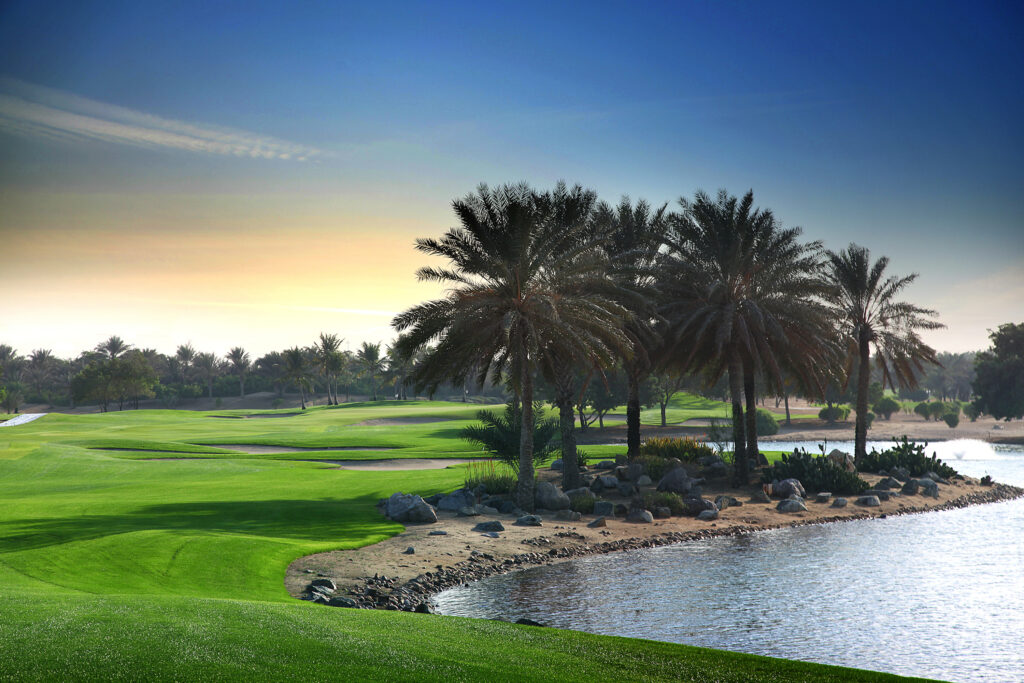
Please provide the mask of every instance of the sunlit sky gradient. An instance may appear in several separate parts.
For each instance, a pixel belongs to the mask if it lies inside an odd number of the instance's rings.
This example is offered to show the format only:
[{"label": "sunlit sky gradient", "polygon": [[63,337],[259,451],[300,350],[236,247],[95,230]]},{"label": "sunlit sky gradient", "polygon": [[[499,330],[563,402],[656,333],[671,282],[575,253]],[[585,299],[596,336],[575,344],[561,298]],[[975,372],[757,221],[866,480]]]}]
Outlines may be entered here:
[{"label": "sunlit sky gradient", "polygon": [[37,347],[71,356],[111,335],[168,353],[184,341],[220,354],[239,344],[256,354],[311,342],[320,331],[339,333],[352,349],[364,340],[389,340],[391,315],[440,291],[415,281],[414,237],[438,235],[453,223],[450,202],[480,184],[527,180],[542,189],[561,179],[591,187],[613,203],[623,194],[661,204],[705,190],[755,191],[756,202],[835,250],[855,241],[890,257],[893,273],[921,273],[906,298],[939,311],[948,328],[925,337],[941,351],[987,347],[987,329],[1024,318],[1024,27],[1019,3],[634,3],[384,3],[277,6],[254,3],[6,3],[0,4],[0,340],[26,353]]}]

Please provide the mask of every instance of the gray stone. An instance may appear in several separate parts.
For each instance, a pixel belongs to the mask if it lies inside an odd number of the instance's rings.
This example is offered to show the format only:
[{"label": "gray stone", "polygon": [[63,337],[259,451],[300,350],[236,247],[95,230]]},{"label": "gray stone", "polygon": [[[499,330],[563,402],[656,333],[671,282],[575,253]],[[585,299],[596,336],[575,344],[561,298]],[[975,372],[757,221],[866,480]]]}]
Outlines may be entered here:
[{"label": "gray stone", "polygon": [[804,511],[808,511],[802,499],[796,498],[787,498],[787,499],[779,502],[776,507],[777,510],[784,513],[794,513]]},{"label": "gray stone", "polygon": [[448,532],[443,530],[434,530],[430,532],[429,531],[429,535],[434,536],[444,536],[448,535]]},{"label": "gray stone", "polygon": [[806,494],[805,490],[800,481],[794,478],[790,478],[780,481],[773,481],[772,486],[772,495],[776,497],[787,498],[794,494],[804,498]]},{"label": "gray stone", "polygon": [[599,462],[595,467],[599,470],[610,470],[615,468],[616,464],[614,460],[605,460]]},{"label": "gray stone", "polygon": [[861,495],[855,501],[856,505],[867,507],[876,507],[880,506],[880,501],[878,497],[874,495]]},{"label": "gray stone", "polygon": [[690,494],[694,486],[704,480],[690,478],[685,469],[680,467],[672,470],[665,474],[659,482],[657,488],[658,491],[666,491],[683,495]]},{"label": "gray stone", "polygon": [[614,514],[614,504],[610,501],[595,501],[593,513],[599,516],[610,516]]},{"label": "gray stone", "polygon": [[891,470],[889,474],[900,481],[905,483],[911,479],[910,471],[908,469],[901,467],[896,467]]},{"label": "gray stone", "polygon": [[666,519],[671,517],[671,508],[663,506],[657,506],[653,512],[654,517],[658,519]]},{"label": "gray stone", "polygon": [[720,511],[728,508],[729,507],[735,507],[742,506],[742,502],[731,496],[725,495],[718,495],[714,501],[715,505]]},{"label": "gray stone", "polygon": [[856,468],[853,456],[837,449],[833,449],[827,456],[828,461],[837,467],[851,473],[856,472]]},{"label": "gray stone", "polygon": [[652,479],[648,475],[644,474],[637,479],[635,483],[637,487],[647,486],[651,486],[653,483]]},{"label": "gray stone", "polygon": [[419,495],[396,492],[387,500],[386,507],[387,516],[394,521],[405,523],[436,523],[437,517],[434,508],[424,501]]},{"label": "gray stone", "polygon": [[752,503],[771,503],[771,499],[768,494],[761,490],[756,490],[751,496],[749,502]]},{"label": "gray stone", "polygon": [[630,481],[637,482],[640,477],[646,475],[646,466],[640,462],[632,462],[627,467],[626,478]]},{"label": "gray stone", "polygon": [[591,486],[591,490],[595,492],[600,492],[606,489],[616,489],[618,485],[618,478],[608,475],[602,475],[600,476],[596,476]]},{"label": "gray stone", "polygon": [[509,500],[502,503],[498,508],[500,513],[505,514],[510,514],[514,512],[517,507],[513,501]]},{"label": "gray stone", "polygon": [[409,546],[404,552],[403,550],[403,554],[415,554],[415,549],[413,546]]},{"label": "gray stone", "polygon": [[624,497],[628,497],[633,495],[635,491],[635,486],[631,483],[627,481],[622,481],[618,484],[617,488],[619,495]]},{"label": "gray stone", "polygon": [[559,458],[553,461],[550,466],[550,469],[560,471],[563,469],[563,460]]},{"label": "gray stone", "polygon": [[629,471],[629,467],[620,465],[615,468],[614,473],[617,479],[621,481],[630,481]]},{"label": "gray stone", "polygon": [[500,534],[496,532],[486,532],[482,534],[482,535],[486,537],[493,538],[500,538]]},{"label": "gray stone", "polygon": [[570,499],[566,494],[558,490],[556,486],[549,482],[540,482],[536,484],[535,493],[535,507],[553,510],[568,509],[570,506]]},{"label": "gray stone", "polygon": [[697,520],[708,521],[712,521],[717,520],[719,514],[717,510],[705,510],[700,512],[697,516]]},{"label": "gray stone", "polygon": [[466,517],[479,516],[481,513],[477,510],[476,506],[464,506],[457,511],[457,515],[460,517]]},{"label": "gray stone", "polygon": [[707,510],[718,510],[714,502],[710,500],[700,497],[691,497],[684,499],[684,504],[689,515],[698,516],[699,513]]},{"label": "gray stone", "polygon": [[542,521],[540,517],[536,515],[523,515],[516,520],[515,524],[519,526],[526,526],[537,527],[542,526]]},{"label": "gray stone", "polygon": [[485,505],[479,504],[474,508],[479,514],[486,515],[495,515],[499,514],[499,509]]},{"label": "gray stone", "polygon": [[326,587],[333,591],[337,590],[337,586],[333,580],[329,578],[317,578],[312,581],[309,585],[312,587],[321,586]]},{"label": "gray stone", "polygon": [[624,516],[628,514],[629,508],[624,504],[620,503],[615,505],[613,511],[615,516]]},{"label": "gray stone", "polygon": [[600,516],[595,519],[586,525],[589,528],[601,528],[607,526],[606,517],[604,516]]},{"label": "gray stone", "polygon": [[917,495],[920,487],[916,480],[910,479],[902,486],[901,493],[905,495]]},{"label": "gray stone", "polygon": [[335,596],[330,599],[327,604],[333,607],[357,608],[357,605],[356,601],[350,598],[342,596]]},{"label": "gray stone", "polygon": [[847,506],[848,502],[846,498],[842,497],[837,497],[832,503],[830,507],[835,508],[843,508]]},{"label": "gray stone", "polygon": [[571,499],[583,496],[595,499],[596,497],[595,493],[590,489],[586,487],[577,488],[565,491],[565,494]]},{"label": "gray stone", "polygon": [[475,532],[498,532],[503,531],[506,529],[501,522],[496,520],[477,523],[471,530]]},{"label": "gray stone", "polygon": [[817,503],[827,503],[831,500],[832,496],[831,492],[820,492],[816,494],[815,501]]},{"label": "gray stone", "polygon": [[576,521],[580,520],[582,516],[580,512],[575,511],[568,509],[558,510],[555,514],[555,520],[560,521]]},{"label": "gray stone", "polygon": [[644,509],[633,509],[628,512],[626,516],[626,522],[643,523],[652,523],[654,518],[652,513]]},{"label": "gray stone", "polygon": [[879,490],[885,490],[898,489],[902,487],[902,483],[897,479],[891,476],[887,476],[875,485],[873,488]]},{"label": "gray stone", "polygon": [[697,461],[700,466],[706,467],[711,466],[717,463],[725,463],[720,456],[712,454],[700,456]]},{"label": "gray stone", "polygon": [[728,476],[729,472],[728,466],[723,462],[719,462],[711,465],[704,469],[703,472],[708,479],[715,479],[722,478]]},{"label": "gray stone", "polygon": [[939,488],[936,482],[927,478],[918,478],[916,481],[920,488],[920,494],[929,497],[938,498],[939,494]]},{"label": "gray stone", "polygon": [[437,509],[445,511],[449,511],[458,512],[461,508],[474,506],[476,503],[476,498],[474,494],[468,490],[464,489],[460,489],[441,498],[437,505]]},{"label": "gray stone", "polygon": [[889,491],[872,489],[862,492],[862,496],[873,496],[877,497],[881,501],[886,501],[890,500],[891,495]]}]

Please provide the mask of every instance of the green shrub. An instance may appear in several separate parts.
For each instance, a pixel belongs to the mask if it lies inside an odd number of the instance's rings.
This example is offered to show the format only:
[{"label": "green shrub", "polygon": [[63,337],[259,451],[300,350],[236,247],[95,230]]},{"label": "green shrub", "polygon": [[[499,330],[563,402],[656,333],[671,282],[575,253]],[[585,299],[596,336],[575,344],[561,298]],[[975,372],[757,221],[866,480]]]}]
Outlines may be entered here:
[{"label": "green shrub", "polygon": [[464,487],[473,489],[482,484],[486,491],[493,495],[514,493],[518,481],[515,472],[503,463],[498,463],[494,459],[481,462],[471,463],[467,465]]},{"label": "green shrub", "polygon": [[977,406],[972,403],[967,403],[963,408],[964,415],[968,417],[971,422],[975,422],[981,414],[981,412]]},{"label": "green shrub", "polygon": [[678,494],[670,492],[649,492],[644,495],[643,499],[645,508],[652,511],[659,507],[668,507],[673,515],[681,515],[685,514],[687,510],[682,497]]},{"label": "green shrub", "polygon": [[925,445],[910,443],[907,438],[903,438],[895,447],[879,452],[873,449],[857,462],[857,469],[862,472],[877,472],[884,469],[890,471],[896,467],[901,467],[907,469],[913,477],[919,477],[931,471],[946,479],[954,476],[958,473],[951,467],[945,464],[934,455],[929,458],[925,453]]},{"label": "green shrub", "polygon": [[570,498],[570,508],[573,510],[582,514],[589,514],[593,513],[595,500],[592,496],[584,495],[575,495]]},{"label": "green shrub", "polygon": [[631,461],[633,462],[642,463],[645,467],[648,476],[656,483],[662,478],[669,468],[668,459],[653,455],[641,455]]},{"label": "green shrub", "polygon": [[586,466],[590,461],[590,457],[583,449],[577,448],[576,453],[578,465],[582,466]]},{"label": "green shrub", "polygon": [[922,402],[915,405],[913,409],[914,413],[922,417],[926,420],[929,420],[930,418],[929,404],[926,402]]},{"label": "green shrub", "polygon": [[950,428],[956,428],[959,423],[959,415],[954,412],[947,412],[942,418]]},{"label": "green shrub", "polygon": [[868,429],[870,429],[876,416],[874,412],[868,411],[866,414],[866,425]]},{"label": "green shrub", "polygon": [[936,420],[942,419],[945,414],[950,410],[951,407],[941,401],[935,401],[928,404],[927,405],[928,414],[931,419]]},{"label": "green shrub", "polygon": [[824,420],[831,424],[837,421],[846,421],[850,412],[849,406],[843,405],[833,405],[835,406],[823,408],[818,414],[818,418]]},{"label": "green shrub", "polygon": [[662,458],[677,458],[685,462],[695,462],[701,457],[708,455],[716,455],[715,449],[708,445],[690,437],[677,438],[663,437],[652,437],[642,442],[640,446],[640,455],[645,456],[654,456]]},{"label": "green shrub", "polygon": [[[519,463],[521,421],[522,409],[509,401],[501,414],[482,409],[475,417],[483,424],[473,424],[462,429],[459,435],[463,439],[477,443],[508,466],[514,471],[518,471]],[[548,418],[540,403],[534,403],[533,458],[535,465],[549,458],[556,449],[554,439],[559,429],[557,420]]]},{"label": "green shrub", "polygon": [[790,455],[784,455],[763,474],[764,483],[791,478],[797,478],[808,492],[828,491],[837,494],[855,495],[869,488],[869,484],[857,475],[837,466],[823,456],[815,456],[799,449]]},{"label": "green shrub", "polygon": [[875,403],[872,410],[886,420],[890,420],[892,414],[899,412],[901,407],[899,402],[890,397],[886,396]]},{"label": "green shrub", "polygon": [[777,434],[779,430],[779,426],[775,417],[767,411],[762,409],[757,409],[756,414],[756,431],[758,436],[769,436]]}]

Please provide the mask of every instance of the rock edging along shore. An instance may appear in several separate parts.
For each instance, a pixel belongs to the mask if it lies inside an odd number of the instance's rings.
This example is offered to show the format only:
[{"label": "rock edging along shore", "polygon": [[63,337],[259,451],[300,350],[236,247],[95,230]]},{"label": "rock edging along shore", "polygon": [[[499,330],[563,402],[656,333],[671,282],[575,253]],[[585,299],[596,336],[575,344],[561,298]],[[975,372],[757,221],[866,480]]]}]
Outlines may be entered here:
[{"label": "rock edging along shore", "polygon": [[431,596],[444,590],[496,575],[531,567],[551,564],[585,556],[650,548],[719,537],[736,537],[759,531],[819,524],[965,508],[969,506],[1004,501],[1024,497],[1024,489],[1006,484],[995,484],[989,489],[970,493],[934,507],[909,507],[883,514],[866,512],[853,516],[840,516],[801,520],[792,520],[769,525],[734,525],[683,532],[667,532],[646,538],[640,537],[550,549],[546,551],[520,553],[500,559],[490,553],[473,550],[468,559],[438,570],[421,574],[400,585],[399,579],[376,574],[363,580],[344,595],[336,595],[333,585],[326,591],[324,579],[315,579],[307,587],[303,598],[331,606],[422,612],[430,612],[429,601]]}]

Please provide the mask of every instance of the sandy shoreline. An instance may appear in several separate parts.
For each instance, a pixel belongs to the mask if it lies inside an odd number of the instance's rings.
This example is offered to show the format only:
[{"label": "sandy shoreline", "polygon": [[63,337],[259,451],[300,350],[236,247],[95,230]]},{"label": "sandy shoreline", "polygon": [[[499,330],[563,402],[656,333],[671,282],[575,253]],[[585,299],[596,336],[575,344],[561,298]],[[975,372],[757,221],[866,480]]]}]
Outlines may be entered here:
[{"label": "sandy shoreline", "polygon": [[[939,499],[917,496],[895,496],[872,509],[850,504],[843,509],[813,502],[811,491],[806,512],[780,513],[773,503],[749,503],[751,490],[742,491],[713,483],[704,485],[704,496],[711,499],[720,494],[736,496],[744,505],[721,510],[718,521],[704,522],[692,517],[674,517],[640,525],[609,516],[606,528],[588,528],[586,524],[596,518],[590,514],[575,522],[556,521],[553,515],[542,515],[543,527],[515,527],[515,515],[460,517],[450,512],[439,512],[437,524],[409,525],[404,532],[382,542],[354,550],[334,551],[307,556],[294,561],[286,572],[285,587],[294,598],[301,598],[313,578],[330,578],[338,586],[335,595],[349,599],[352,606],[386,609],[414,609],[440,590],[496,574],[596,554],[659,546],[718,536],[732,536],[772,529],[958,508],[1024,496],[1024,490],[1006,485],[984,486],[969,477],[940,486]],[[495,539],[471,530],[478,521],[500,520],[506,529]],[[876,475],[861,474],[872,486],[883,478]],[[553,480],[558,473],[542,471],[541,479]],[[619,502],[629,501],[612,496],[607,499]],[[430,535],[441,530],[446,535]]]}]

